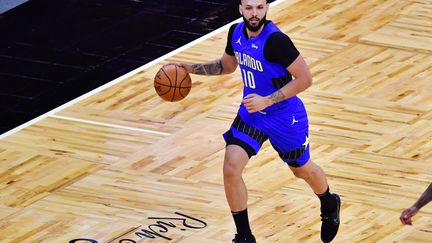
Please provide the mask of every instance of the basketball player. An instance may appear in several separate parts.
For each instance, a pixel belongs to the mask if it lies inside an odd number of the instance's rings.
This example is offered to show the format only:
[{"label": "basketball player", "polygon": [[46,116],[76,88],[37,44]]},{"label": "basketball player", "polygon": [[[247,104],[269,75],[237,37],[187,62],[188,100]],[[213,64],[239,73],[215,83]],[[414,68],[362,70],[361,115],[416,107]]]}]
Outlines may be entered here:
[{"label": "basketball player", "polygon": [[407,225],[412,225],[412,217],[417,214],[420,209],[431,201],[432,201],[432,182],[429,186],[420,197],[417,201],[417,202],[413,204],[410,208],[404,210],[401,214],[400,219],[403,224]]},{"label": "basketball player", "polygon": [[268,139],[281,158],[289,167],[297,177],[304,179],[310,186],[320,200],[322,221],[321,232],[321,238],[323,242],[331,242],[336,235],[339,227],[340,196],[330,193],[326,177],[322,169],[310,160],[308,137],[308,120],[305,108],[302,102],[296,95],[311,86],[312,82],[311,74],[305,61],[288,36],[282,33],[273,22],[266,20],[266,16],[269,6],[266,0],[240,0],[239,9],[244,21],[230,27],[227,44],[223,55],[220,59],[204,64],[192,64],[176,63],[182,66],[190,73],[202,75],[215,75],[228,74],[234,72],[239,64],[244,84],[243,97],[238,113],[229,130],[223,135],[226,142],[226,149],[223,169],[225,194],[238,232],[232,242],[256,242],[249,225],[247,206],[248,193],[242,177],[242,172],[250,158],[257,154],[263,142]]}]

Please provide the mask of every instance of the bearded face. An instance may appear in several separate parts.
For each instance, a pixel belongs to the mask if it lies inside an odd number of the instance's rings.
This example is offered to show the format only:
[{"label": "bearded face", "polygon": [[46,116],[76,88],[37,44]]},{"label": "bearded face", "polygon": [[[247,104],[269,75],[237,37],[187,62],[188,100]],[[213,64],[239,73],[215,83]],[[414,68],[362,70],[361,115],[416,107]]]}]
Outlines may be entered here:
[{"label": "bearded face", "polygon": [[247,29],[252,32],[257,32],[262,26],[265,23],[266,19],[266,15],[263,15],[265,16],[261,19],[260,19],[256,16],[251,17],[250,19],[246,19],[246,18],[244,15],[243,18],[244,22]]},{"label": "bearded face", "polygon": [[240,5],[239,6],[239,10],[241,15],[242,15],[246,28],[251,32],[259,32],[261,29],[266,20],[266,16],[268,9],[268,4],[266,0],[242,0]]}]

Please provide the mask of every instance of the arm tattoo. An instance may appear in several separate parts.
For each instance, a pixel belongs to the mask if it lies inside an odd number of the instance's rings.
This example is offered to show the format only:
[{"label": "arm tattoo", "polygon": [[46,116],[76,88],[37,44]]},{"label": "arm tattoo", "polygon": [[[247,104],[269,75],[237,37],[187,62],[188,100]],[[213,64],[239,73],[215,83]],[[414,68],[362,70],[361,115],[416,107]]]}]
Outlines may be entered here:
[{"label": "arm tattoo", "polygon": [[273,103],[277,103],[282,101],[286,99],[286,98],[282,91],[281,90],[277,90],[277,91],[270,95],[270,99]]},{"label": "arm tattoo", "polygon": [[218,75],[222,74],[223,70],[223,66],[221,60],[219,59],[208,63],[202,64],[194,64],[192,65],[193,71],[194,74],[205,75]]}]

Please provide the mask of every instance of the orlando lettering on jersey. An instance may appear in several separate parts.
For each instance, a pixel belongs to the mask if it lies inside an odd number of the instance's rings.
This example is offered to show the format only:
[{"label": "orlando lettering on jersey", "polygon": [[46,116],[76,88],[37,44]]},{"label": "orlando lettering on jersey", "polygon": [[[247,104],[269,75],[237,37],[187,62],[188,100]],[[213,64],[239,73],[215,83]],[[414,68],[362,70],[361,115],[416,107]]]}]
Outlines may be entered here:
[{"label": "orlando lettering on jersey", "polygon": [[261,61],[255,59],[247,54],[236,51],[234,51],[236,58],[239,64],[242,65],[246,66],[254,70],[262,72],[264,71]]}]

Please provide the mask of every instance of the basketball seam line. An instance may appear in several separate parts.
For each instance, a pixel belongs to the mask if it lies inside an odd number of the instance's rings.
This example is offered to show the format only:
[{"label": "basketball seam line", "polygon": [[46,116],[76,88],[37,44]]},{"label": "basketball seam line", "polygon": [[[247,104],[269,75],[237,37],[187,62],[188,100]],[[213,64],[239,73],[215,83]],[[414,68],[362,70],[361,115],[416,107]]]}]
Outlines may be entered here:
[{"label": "basketball seam line", "polygon": [[[156,83],[162,86],[167,87],[175,87],[175,86],[163,84],[158,82],[159,81],[153,81]],[[179,88],[190,88],[193,86],[185,86],[183,87],[176,87]]]},{"label": "basketball seam line", "polygon": [[[182,86],[182,84],[186,79],[189,75],[187,71],[184,67],[180,67],[183,68],[186,70],[186,73],[182,80],[181,80],[179,85],[180,87],[178,88],[181,88]],[[183,95],[180,89],[179,90],[179,93],[182,98],[185,98],[190,91],[190,90],[192,86],[192,84],[189,88],[189,90],[186,95]]]},{"label": "basketball seam line", "polygon": [[161,69],[170,82],[170,85],[172,85],[172,82],[170,78],[167,74],[163,68]]},{"label": "basketball seam line", "polygon": [[[176,87],[177,86],[174,86],[174,90],[172,95],[171,102],[173,102],[175,97]],[[175,85],[177,81],[177,79],[178,73],[176,64],[175,67]]]}]

